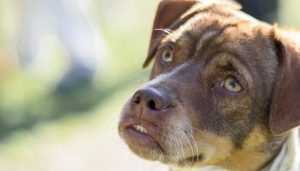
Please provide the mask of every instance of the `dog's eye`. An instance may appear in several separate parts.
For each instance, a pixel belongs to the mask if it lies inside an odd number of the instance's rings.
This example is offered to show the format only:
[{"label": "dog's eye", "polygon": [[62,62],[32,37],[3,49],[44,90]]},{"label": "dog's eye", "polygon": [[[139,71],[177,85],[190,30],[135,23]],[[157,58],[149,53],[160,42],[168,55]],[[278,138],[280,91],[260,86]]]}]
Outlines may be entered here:
[{"label": "dog's eye", "polygon": [[161,57],[164,62],[171,62],[173,59],[173,53],[171,49],[166,49],[162,52],[162,56]]},{"label": "dog's eye", "polygon": [[238,80],[231,76],[227,77],[223,82],[223,87],[229,91],[234,92],[238,92],[242,91],[242,87],[238,81]]}]

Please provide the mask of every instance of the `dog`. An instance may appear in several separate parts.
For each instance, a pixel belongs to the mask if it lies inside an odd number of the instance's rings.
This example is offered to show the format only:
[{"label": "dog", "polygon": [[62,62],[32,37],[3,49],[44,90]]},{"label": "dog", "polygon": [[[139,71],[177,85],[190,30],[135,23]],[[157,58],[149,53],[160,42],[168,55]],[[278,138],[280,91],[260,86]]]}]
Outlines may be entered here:
[{"label": "dog", "polygon": [[171,170],[219,170],[242,171],[300,171],[300,150],[299,139],[300,109],[300,45],[296,40],[299,36],[296,31],[280,29],[275,25],[271,25],[257,20],[240,11],[240,7],[237,3],[229,1],[185,0],[165,0],[160,2],[154,22],[148,55],[142,67],[147,67],[153,60],[153,65],[150,77],[150,81],[136,91],[123,107],[118,128],[119,134],[127,144],[130,150],[142,158],[149,160],[159,161],[170,166]]}]

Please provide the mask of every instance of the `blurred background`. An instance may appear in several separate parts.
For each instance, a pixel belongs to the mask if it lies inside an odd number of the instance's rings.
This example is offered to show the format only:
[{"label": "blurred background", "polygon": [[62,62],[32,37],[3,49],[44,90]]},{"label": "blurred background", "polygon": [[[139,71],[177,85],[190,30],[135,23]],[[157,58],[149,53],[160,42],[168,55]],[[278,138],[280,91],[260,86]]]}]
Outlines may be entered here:
[{"label": "blurred background", "polygon": [[[126,146],[118,136],[117,131],[118,118],[122,105],[138,86],[147,81],[149,70],[140,68],[146,55],[152,24],[158,0],[0,0],[0,171],[107,171],[128,170],[133,171],[164,170],[165,166],[140,159],[129,152]],[[279,9],[260,17],[271,23],[276,22],[282,25],[300,29],[300,16],[298,10],[300,2],[291,0],[281,0],[275,5]]]}]

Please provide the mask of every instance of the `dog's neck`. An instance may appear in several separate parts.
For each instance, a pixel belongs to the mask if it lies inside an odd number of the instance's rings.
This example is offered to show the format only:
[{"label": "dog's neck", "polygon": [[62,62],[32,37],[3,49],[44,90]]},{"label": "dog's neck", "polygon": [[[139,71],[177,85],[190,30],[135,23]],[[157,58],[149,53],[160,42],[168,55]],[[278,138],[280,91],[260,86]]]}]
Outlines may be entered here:
[{"label": "dog's neck", "polygon": [[[189,168],[185,169],[181,168],[172,168],[171,171],[229,171],[227,170],[234,171],[238,171],[245,170],[250,171],[254,170],[269,171],[300,171],[300,146],[299,142],[300,140],[299,129],[293,129],[287,137],[287,138],[284,142],[280,144],[280,151],[272,154],[270,153],[268,154],[264,152],[267,155],[263,156],[261,152],[255,151],[249,151],[245,150],[241,152],[238,152],[231,157],[218,164],[219,167],[211,166],[200,168],[195,168],[193,169]],[[276,142],[270,145],[272,146],[276,146]]]},{"label": "dog's neck", "polygon": [[252,171],[300,171],[300,145],[299,143],[300,139],[299,132],[299,128],[293,130],[286,135],[282,137],[278,137],[271,141],[267,145],[267,149],[262,151],[260,150],[253,150],[249,149],[249,151],[243,149],[241,152],[237,152],[237,154],[233,154],[234,157],[229,158],[219,165],[228,170],[233,171],[239,171],[243,170]]},{"label": "dog's neck", "polygon": [[264,171],[299,171],[300,169],[300,139],[299,128],[292,130],[291,132],[285,143],[283,145],[279,154],[274,158],[270,164],[263,169],[261,170]]}]

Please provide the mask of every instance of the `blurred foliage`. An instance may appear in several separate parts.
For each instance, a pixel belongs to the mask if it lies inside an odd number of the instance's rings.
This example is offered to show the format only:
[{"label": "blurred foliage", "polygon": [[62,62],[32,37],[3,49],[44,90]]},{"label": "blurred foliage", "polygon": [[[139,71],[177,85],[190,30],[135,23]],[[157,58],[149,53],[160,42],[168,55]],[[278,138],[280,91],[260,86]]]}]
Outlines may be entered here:
[{"label": "blurred foliage", "polygon": [[296,29],[300,29],[300,18],[299,11],[300,1],[288,0],[279,0],[279,7],[280,5],[279,14],[279,21],[280,26]]},{"label": "blurred foliage", "polygon": [[[12,132],[26,128],[32,128],[35,124],[68,116],[81,115],[83,111],[91,110],[109,97],[117,90],[139,83],[141,78],[146,79],[147,70],[141,70],[142,61],[146,54],[148,36],[150,32],[151,21],[153,16],[153,11],[156,4],[150,1],[146,2],[129,0],[121,1],[90,1],[86,3],[83,1],[79,1],[86,15],[95,26],[99,32],[103,34],[107,45],[108,55],[106,63],[100,71],[95,77],[92,83],[87,85],[86,87],[75,92],[64,94],[53,93],[55,88],[56,83],[63,73],[66,61],[62,60],[64,58],[61,47],[46,44],[49,52],[41,55],[54,55],[55,58],[45,63],[38,63],[38,68],[25,72],[19,68],[15,55],[14,46],[17,34],[17,28],[21,13],[17,9],[22,9],[22,5],[26,5],[25,2],[11,1],[6,0],[0,2],[0,8],[3,9],[3,16],[8,16],[0,20],[2,24],[0,28],[1,37],[0,52],[1,56],[0,72],[0,139],[4,138],[12,133]],[[10,26],[6,25],[7,18],[14,20],[9,23]],[[42,68],[45,73],[40,73],[38,69]],[[141,16],[137,13],[143,13]],[[8,32],[9,36],[5,33]]]}]

